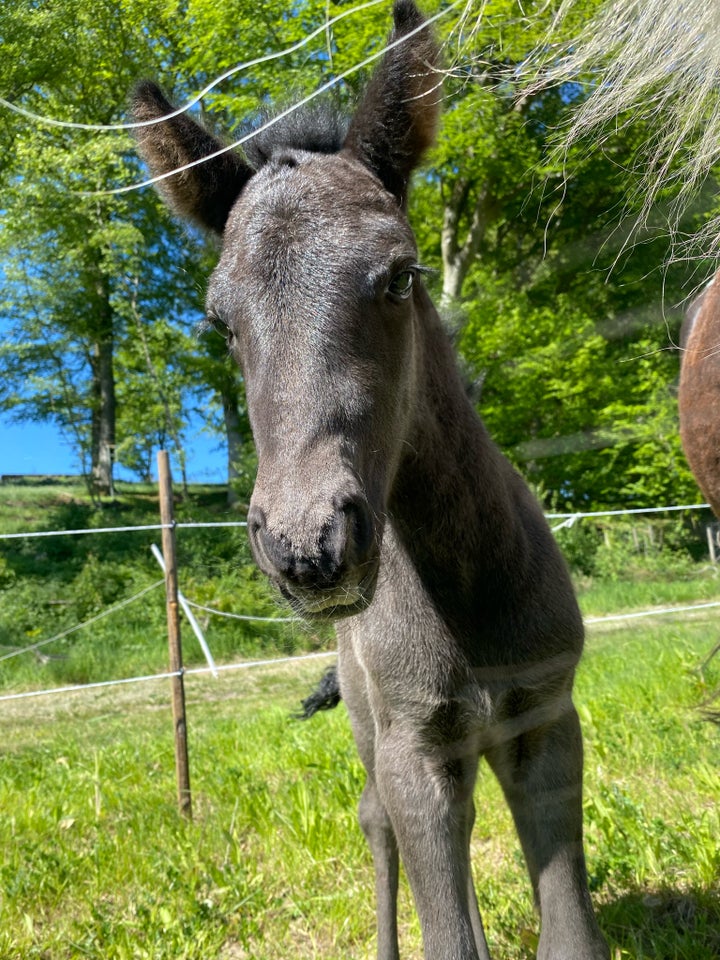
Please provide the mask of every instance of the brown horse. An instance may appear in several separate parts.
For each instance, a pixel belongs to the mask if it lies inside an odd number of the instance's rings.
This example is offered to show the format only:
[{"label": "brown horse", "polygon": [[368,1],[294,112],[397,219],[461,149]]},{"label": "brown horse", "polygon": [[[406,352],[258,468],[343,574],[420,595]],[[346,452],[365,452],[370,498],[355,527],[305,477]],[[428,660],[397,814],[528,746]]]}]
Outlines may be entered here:
[{"label": "brown horse", "polygon": [[682,353],[679,392],[680,431],[683,448],[693,474],[716,516],[720,517],[720,270],[705,289],[692,303],[688,309],[681,333],[681,347]]},{"label": "brown horse", "polygon": [[[142,128],[139,147],[154,174],[169,174],[183,164],[203,161],[163,180],[163,190],[175,210],[223,236],[222,254],[208,286],[207,311],[243,370],[259,466],[247,522],[255,560],[301,616],[337,623],[340,685],[367,775],[359,816],[375,860],[379,960],[398,958],[396,903],[400,854],[410,879],[428,960],[488,960],[488,950],[470,872],[470,838],[474,819],[473,788],[480,756],[485,756],[501,783],[518,829],[541,915],[540,960],[605,960],[609,953],[594,917],[588,892],[582,841],[582,742],[570,691],[583,643],[582,623],[565,566],[537,502],[488,436],[466,395],[447,337],[422,282],[416,244],[405,213],[409,176],[433,138],[437,117],[437,48],[412,0],[395,3],[392,43],[348,126],[316,112],[270,128],[246,159],[222,149],[218,141],[185,116]],[[164,117],[171,107],[154,84],[142,84],[135,96],[135,118],[145,121]]]}]

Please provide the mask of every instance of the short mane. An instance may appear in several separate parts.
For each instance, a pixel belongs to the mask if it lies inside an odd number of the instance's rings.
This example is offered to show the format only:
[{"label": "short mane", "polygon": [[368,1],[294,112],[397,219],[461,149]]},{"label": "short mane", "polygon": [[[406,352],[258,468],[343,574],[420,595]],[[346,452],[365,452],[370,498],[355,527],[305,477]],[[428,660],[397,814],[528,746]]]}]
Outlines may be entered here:
[{"label": "short mane", "polygon": [[[285,149],[296,149],[320,153],[330,154],[339,152],[345,141],[350,120],[335,106],[328,103],[316,103],[312,102],[296,108],[266,129],[259,132],[244,145],[247,160],[257,172],[276,152]],[[267,113],[260,117],[260,126],[272,119],[273,114]],[[279,110],[274,115],[279,116],[283,110]]]}]

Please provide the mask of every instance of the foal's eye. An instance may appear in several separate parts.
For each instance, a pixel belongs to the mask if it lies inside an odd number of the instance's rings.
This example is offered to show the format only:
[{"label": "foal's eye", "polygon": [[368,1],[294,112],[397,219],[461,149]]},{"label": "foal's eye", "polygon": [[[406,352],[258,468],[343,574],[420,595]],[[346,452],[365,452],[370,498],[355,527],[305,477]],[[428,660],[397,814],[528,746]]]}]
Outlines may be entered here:
[{"label": "foal's eye", "polygon": [[227,323],[216,315],[211,314],[207,316],[207,322],[217,334],[227,341],[229,341],[231,337],[231,332]]},{"label": "foal's eye", "polygon": [[408,298],[412,292],[415,270],[406,269],[395,275],[388,286],[388,293],[395,297],[403,300]]}]

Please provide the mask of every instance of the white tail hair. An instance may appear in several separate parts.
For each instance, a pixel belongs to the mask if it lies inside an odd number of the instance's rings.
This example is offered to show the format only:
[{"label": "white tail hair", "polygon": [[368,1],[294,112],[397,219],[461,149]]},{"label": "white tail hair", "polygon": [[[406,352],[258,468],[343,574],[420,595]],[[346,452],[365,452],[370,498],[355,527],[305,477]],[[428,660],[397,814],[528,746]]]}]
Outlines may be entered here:
[{"label": "white tail hair", "polygon": [[[639,222],[643,224],[662,190],[675,187],[675,199],[669,214],[669,226],[676,235],[681,217],[713,166],[720,161],[720,4],[714,0],[611,0],[571,41],[567,42],[568,24],[578,17],[578,0],[562,0],[542,45],[536,49],[529,62],[529,90],[537,92],[546,86],[572,81],[591,82],[590,94],[576,109],[561,141],[564,151],[592,132],[595,145],[610,138],[615,130],[639,118],[649,122],[654,131],[641,150],[636,172],[641,211]],[[720,218],[715,218],[681,246],[685,253],[716,257],[720,256]]]}]

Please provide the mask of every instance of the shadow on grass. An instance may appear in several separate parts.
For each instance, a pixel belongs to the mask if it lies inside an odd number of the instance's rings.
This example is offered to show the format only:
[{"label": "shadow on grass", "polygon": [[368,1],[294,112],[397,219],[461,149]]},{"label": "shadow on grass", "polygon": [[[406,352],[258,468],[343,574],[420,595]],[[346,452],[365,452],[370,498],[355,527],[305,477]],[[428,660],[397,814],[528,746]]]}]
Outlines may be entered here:
[{"label": "shadow on grass", "polygon": [[714,889],[647,889],[629,893],[598,907],[598,919],[610,943],[612,960],[717,960],[720,955],[720,884]]}]

